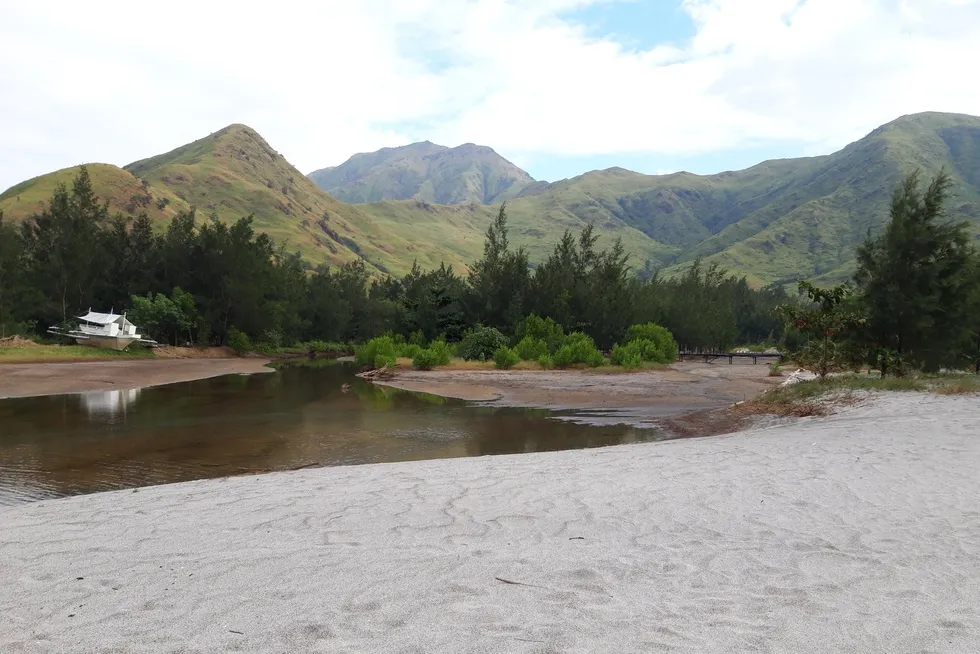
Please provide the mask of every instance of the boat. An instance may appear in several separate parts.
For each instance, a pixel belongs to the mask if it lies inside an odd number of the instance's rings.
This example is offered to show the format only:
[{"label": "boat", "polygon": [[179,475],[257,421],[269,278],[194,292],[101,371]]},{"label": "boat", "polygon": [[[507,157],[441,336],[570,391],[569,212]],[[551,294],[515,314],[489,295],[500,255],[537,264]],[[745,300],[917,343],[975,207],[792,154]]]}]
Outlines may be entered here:
[{"label": "boat", "polygon": [[77,329],[65,331],[57,327],[48,328],[49,333],[74,339],[78,344],[111,349],[121,351],[126,349],[133,343],[138,343],[154,346],[158,344],[155,340],[144,338],[138,333],[135,325],[126,318],[126,314],[104,313],[94,312],[90,309],[86,314],[78,317],[80,323]]}]

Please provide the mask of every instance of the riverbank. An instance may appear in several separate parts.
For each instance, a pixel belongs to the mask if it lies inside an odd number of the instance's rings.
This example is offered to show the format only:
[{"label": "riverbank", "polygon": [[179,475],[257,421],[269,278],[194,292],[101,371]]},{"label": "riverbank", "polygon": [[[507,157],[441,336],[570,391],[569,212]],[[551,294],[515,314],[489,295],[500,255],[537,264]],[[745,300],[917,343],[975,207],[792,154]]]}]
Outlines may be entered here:
[{"label": "riverbank", "polygon": [[598,372],[590,370],[529,371],[521,370],[464,370],[442,369],[423,371],[398,368],[389,377],[374,383],[401,389],[504,406],[529,407],[590,412],[595,417],[644,424],[687,416],[715,426],[702,433],[718,433],[736,427],[731,416],[718,410],[755,397],[783,381],[783,377],[769,377],[769,368],[764,365],[687,362],[676,362],[668,368],[630,372]]},{"label": "riverbank", "polygon": [[0,399],[8,398],[119,389],[140,388],[207,378],[230,374],[248,374],[273,372],[267,365],[269,359],[257,358],[220,357],[169,358],[152,356],[126,359],[87,361],[67,361],[36,363],[5,363],[0,366]]},{"label": "riverbank", "polygon": [[224,651],[503,652],[676,650],[706,652],[759,651],[858,652],[970,651],[979,639],[980,520],[974,500],[980,493],[980,441],[974,433],[980,414],[975,398],[913,393],[878,394],[833,416],[721,437],[574,451],[329,468],[196,482],[48,501],[0,510],[0,651],[220,652]]}]

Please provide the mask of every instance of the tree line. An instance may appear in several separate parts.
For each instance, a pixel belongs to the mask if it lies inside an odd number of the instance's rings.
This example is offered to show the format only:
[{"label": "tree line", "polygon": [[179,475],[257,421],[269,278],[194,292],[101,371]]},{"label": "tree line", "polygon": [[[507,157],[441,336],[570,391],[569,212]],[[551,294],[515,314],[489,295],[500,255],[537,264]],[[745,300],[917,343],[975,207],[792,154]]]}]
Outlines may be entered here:
[{"label": "tree line", "polygon": [[492,327],[511,335],[528,314],[552,319],[568,333],[583,332],[608,352],[632,324],[655,323],[670,329],[682,350],[723,350],[737,344],[782,342],[784,330],[775,308],[791,300],[779,286],[754,289],[743,279],[697,261],[683,274],[669,279],[656,274],[643,280],[635,274],[620,242],[602,249],[591,226],[576,235],[566,231],[546,261],[532,266],[525,251],[509,244],[505,204],[487,230],[483,256],[467,274],[458,274],[450,265],[424,271],[416,265],[404,276],[371,277],[363,261],[314,268],[254,227],[251,215],[228,225],[213,216],[201,219],[193,209],[175,216],[160,234],[145,213],[132,218],[109,214],[108,203],[98,201],[84,166],[69,187],[59,186],[40,212],[17,225],[0,220],[0,333],[39,334],[51,326],[69,322],[86,309],[128,311],[141,329],[161,342],[218,345],[234,340],[278,346],[307,341],[364,342],[385,332],[458,342],[477,326]]}]

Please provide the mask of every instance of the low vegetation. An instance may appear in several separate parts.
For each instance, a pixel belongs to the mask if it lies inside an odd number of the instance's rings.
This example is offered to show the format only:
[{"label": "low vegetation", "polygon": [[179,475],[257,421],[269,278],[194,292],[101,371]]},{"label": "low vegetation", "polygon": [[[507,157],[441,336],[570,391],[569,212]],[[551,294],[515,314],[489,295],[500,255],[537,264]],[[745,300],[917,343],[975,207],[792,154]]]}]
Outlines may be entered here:
[{"label": "low vegetation", "polygon": [[875,374],[835,374],[820,378],[772,388],[756,398],[737,405],[737,411],[746,414],[770,414],[801,417],[813,415],[825,415],[833,406],[854,402],[856,392],[896,391],[901,392],[915,391],[948,394],[965,394],[980,393],[980,376],[964,373],[924,374],[902,377],[884,377]]}]

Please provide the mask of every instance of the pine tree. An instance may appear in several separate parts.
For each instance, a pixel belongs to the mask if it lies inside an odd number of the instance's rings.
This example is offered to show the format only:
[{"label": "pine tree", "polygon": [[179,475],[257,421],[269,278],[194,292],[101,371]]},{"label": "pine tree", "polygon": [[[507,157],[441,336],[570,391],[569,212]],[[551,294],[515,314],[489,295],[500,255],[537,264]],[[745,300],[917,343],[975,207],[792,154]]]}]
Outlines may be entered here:
[{"label": "pine tree", "polygon": [[970,298],[974,295],[976,283],[974,252],[964,223],[953,223],[945,220],[944,208],[953,181],[943,169],[921,193],[918,172],[911,173],[895,191],[891,203],[890,222],[882,233],[874,238],[869,235],[857,251],[858,268],[854,277],[862,296],[872,348],[929,371],[941,366],[957,363],[958,354],[970,338]]}]

